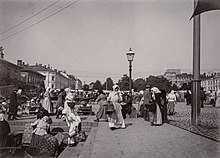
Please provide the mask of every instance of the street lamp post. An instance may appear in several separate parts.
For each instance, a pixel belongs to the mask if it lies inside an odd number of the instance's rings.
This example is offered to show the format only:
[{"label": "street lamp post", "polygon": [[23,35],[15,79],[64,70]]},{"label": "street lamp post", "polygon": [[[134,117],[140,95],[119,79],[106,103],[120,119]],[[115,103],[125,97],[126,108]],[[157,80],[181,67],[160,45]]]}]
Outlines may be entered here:
[{"label": "street lamp post", "polygon": [[129,92],[131,96],[132,99],[132,62],[134,58],[135,53],[131,51],[133,50],[130,48],[130,50],[126,53],[129,64]]}]

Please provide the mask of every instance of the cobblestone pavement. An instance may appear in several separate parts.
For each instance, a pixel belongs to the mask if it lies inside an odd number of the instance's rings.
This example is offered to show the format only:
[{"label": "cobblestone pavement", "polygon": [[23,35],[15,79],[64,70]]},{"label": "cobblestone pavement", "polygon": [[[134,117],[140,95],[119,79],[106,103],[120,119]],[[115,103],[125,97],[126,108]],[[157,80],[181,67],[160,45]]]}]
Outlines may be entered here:
[{"label": "cobblestone pavement", "polygon": [[216,141],[219,142],[220,142],[220,108],[213,107],[210,105],[205,105],[204,108],[201,108],[201,123],[198,125],[197,126],[191,125],[191,106],[187,105],[183,102],[180,102],[176,104],[175,109],[175,115],[171,116],[168,116],[169,121],[169,125],[170,124],[175,126],[186,130],[200,135]]}]

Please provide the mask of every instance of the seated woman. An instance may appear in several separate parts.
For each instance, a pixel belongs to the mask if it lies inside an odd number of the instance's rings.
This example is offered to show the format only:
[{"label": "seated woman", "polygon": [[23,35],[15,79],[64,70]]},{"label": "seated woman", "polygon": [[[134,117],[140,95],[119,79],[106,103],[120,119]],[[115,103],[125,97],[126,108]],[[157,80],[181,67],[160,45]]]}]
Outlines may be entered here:
[{"label": "seated woman", "polygon": [[31,126],[34,127],[35,127],[35,128],[32,133],[33,133],[32,136],[32,137],[31,141],[30,146],[39,147],[39,145],[42,141],[43,140],[43,136],[47,134],[49,129],[49,118],[48,116],[44,116],[44,117],[40,119],[40,118],[33,123],[31,123]]}]

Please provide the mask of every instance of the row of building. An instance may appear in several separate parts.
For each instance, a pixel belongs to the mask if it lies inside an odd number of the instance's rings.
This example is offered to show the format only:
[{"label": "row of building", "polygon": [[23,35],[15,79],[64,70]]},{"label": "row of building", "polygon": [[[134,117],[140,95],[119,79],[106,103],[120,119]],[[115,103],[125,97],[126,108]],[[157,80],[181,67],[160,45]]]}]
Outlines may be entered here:
[{"label": "row of building", "polygon": [[[186,84],[190,84],[193,79],[193,74],[181,73],[181,69],[167,69],[164,75],[164,77],[172,83],[172,86],[174,83],[178,87],[180,88],[184,83]],[[220,90],[220,73],[212,72],[207,74],[205,73],[200,77],[201,81],[201,87],[205,88],[204,89],[204,91],[216,91]]]},{"label": "row of building", "polygon": [[59,89],[69,87],[73,89],[81,89],[82,87],[82,82],[74,76],[72,75],[67,74],[66,71],[60,71],[56,69],[52,69],[49,64],[48,66],[40,64],[31,65],[27,64],[21,60],[17,60],[17,64],[10,62],[4,58],[3,48],[1,46],[0,49],[0,86],[15,85],[19,83],[34,87],[39,87],[44,86],[45,88],[49,87],[52,89]]}]

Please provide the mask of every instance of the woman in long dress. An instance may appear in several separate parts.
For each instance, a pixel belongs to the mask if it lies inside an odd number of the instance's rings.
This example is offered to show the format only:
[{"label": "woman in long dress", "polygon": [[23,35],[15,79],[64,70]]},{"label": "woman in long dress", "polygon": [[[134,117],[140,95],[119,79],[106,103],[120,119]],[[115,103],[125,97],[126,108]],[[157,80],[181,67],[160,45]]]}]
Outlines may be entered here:
[{"label": "woman in long dress", "polygon": [[122,97],[119,91],[119,87],[118,85],[114,85],[113,87],[113,91],[109,94],[107,101],[109,101],[113,103],[115,111],[111,114],[109,114],[109,128],[112,130],[116,128],[125,128],[125,124],[122,114],[122,110],[121,112],[122,108],[120,102],[122,101]]},{"label": "woman in long dress", "polygon": [[97,101],[99,105],[99,109],[96,115],[96,119],[97,118],[95,121],[99,122],[100,120],[107,121],[107,119],[106,108],[108,103],[107,102],[107,97],[103,91],[101,90],[98,91],[99,94],[96,100],[96,103]]},{"label": "woman in long dress", "polygon": [[167,98],[168,102],[168,109],[167,114],[169,115],[173,115],[175,111],[174,109],[175,109],[176,100],[176,96],[174,92],[174,90],[173,90],[168,94]]},{"label": "woman in long dress", "polygon": [[152,93],[153,101],[154,102],[156,107],[156,111],[154,113],[152,117],[153,117],[151,123],[153,125],[162,125],[162,121],[161,106],[161,95],[160,97],[161,93],[160,90],[156,87],[152,87],[154,88],[151,88]]},{"label": "woman in long dress", "polygon": [[42,105],[43,108],[47,110],[49,114],[52,113],[53,113],[53,109],[50,101],[50,88],[47,88],[46,92],[44,94],[44,99]]}]

